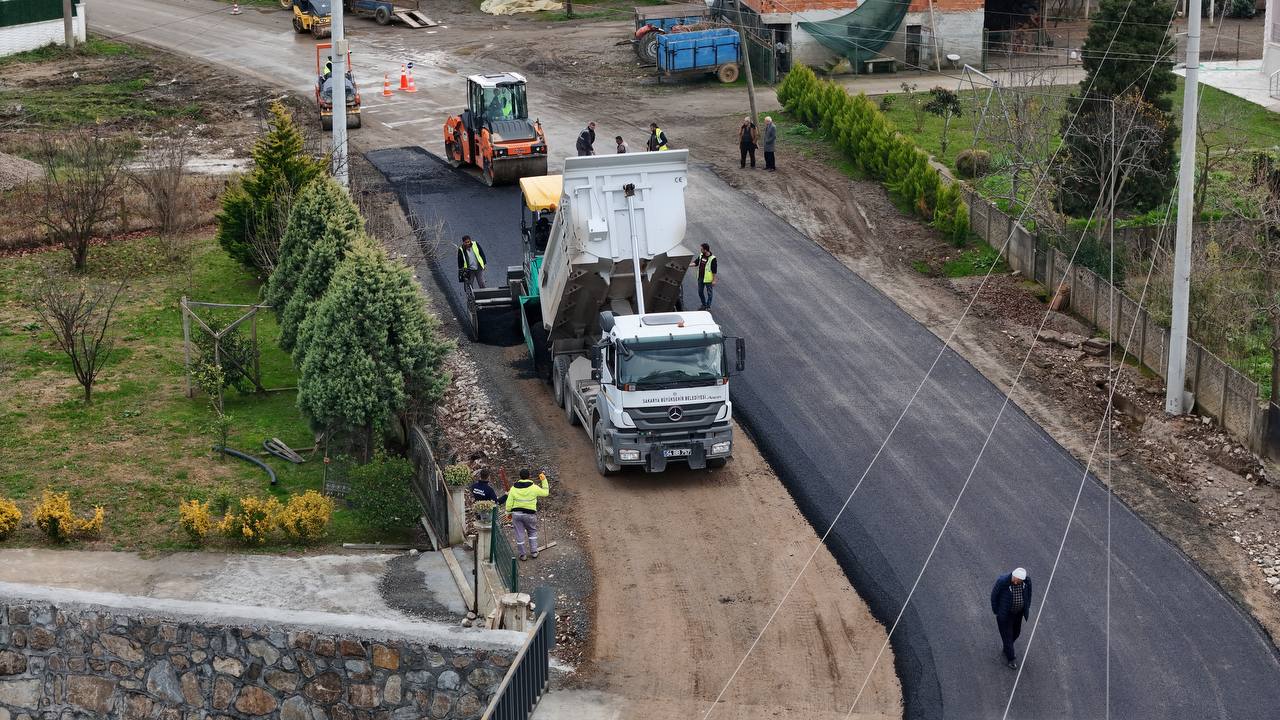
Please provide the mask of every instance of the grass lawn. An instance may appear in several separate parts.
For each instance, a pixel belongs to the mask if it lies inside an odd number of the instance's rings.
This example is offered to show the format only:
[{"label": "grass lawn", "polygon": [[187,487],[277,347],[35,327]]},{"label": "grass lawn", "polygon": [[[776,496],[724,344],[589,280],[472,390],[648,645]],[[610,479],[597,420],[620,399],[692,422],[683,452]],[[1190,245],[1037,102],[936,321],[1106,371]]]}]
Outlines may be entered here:
[{"label": "grass lawn", "polygon": [[0,68],[21,63],[39,63],[75,57],[105,57],[125,55],[133,55],[137,52],[132,46],[91,36],[87,42],[70,51],[64,45],[52,44],[32,50],[0,57]]},{"label": "grass lawn", "polygon": [[[24,513],[24,528],[0,546],[32,545],[47,542],[30,523],[32,506],[44,488],[70,491],[74,510],[82,514],[98,503],[106,508],[106,525],[100,540],[89,542],[88,547],[148,550],[185,547],[187,542],[177,525],[178,505],[187,498],[209,499],[222,490],[238,496],[276,494],[283,502],[289,494],[322,487],[323,466],[318,455],[300,467],[273,458],[267,462],[278,472],[279,486],[272,489],[260,469],[237,459],[216,460],[210,450],[216,439],[207,429],[213,415],[204,396],[185,397],[180,296],[208,302],[251,303],[260,297],[260,287],[251,274],[230,259],[208,235],[197,240],[191,271],[167,263],[154,240],[145,237],[92,248],[89,275],[99,278],[131,277],[115,325],[118,341],[112,361],[101,373],[92,404],[86,407],[69,365],[22,296],[47,264],[67,262],[65,253],[54,251],[0,259],[0,446],[0,495],[16,500]],[[295,406],[295,391],[243,395],[229,389],[225,409],[233,418],[230,446],[246,452],[260,451],[264,438],[277,437],[296,449],[312,445],[312,433]],[[293,387],[297,380],[289,358],[274,344],[278,331],[271,313],[260,313],[258,328],[265,387]],[[337,511],[327,542],[401,540],[369,533],[346,510]]]},{"label": "grass lawn", "polygon": [[634,16],[634,8],[642,6],[649,6],[666,4],[665,0],[586,0],[582,2],[572,0],[573,12],[572,18],[568,15],[567,10],[547,11],[532,14],[533,19],[548,21],[560,21],[590,19],[609,20],[631,20]]}]

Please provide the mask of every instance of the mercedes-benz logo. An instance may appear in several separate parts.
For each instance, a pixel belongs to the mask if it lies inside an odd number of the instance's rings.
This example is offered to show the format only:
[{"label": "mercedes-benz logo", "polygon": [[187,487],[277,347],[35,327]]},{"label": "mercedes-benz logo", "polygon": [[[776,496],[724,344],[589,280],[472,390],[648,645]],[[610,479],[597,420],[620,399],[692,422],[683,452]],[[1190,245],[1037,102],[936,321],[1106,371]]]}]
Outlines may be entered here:
[{"label": "mercedes-benz logo", "polygon": [[670,407],[667,412],[668,418],[673,422],[677,422],[681,420],[683,416],[683,411],[681,407],[677,406]]}]

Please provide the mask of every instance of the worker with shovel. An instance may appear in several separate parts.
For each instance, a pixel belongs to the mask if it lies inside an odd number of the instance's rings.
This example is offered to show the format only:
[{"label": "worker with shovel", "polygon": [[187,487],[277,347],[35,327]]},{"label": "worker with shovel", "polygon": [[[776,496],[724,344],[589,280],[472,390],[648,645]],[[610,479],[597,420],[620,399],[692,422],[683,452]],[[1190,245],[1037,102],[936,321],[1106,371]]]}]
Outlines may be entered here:
[{"label": "worker with shovel", "polygon": [[539,474],[540,486],[534,484],[530,477],[530,471],[522,468],[519,472],[519,478],[508,492],[504,506],[511,516],[520,560],[526,561],[525,545],[527,540],[532,558],[538,558],[538,536],[537,501],[539,497],[549,497],[548,480],[544,472]]}]

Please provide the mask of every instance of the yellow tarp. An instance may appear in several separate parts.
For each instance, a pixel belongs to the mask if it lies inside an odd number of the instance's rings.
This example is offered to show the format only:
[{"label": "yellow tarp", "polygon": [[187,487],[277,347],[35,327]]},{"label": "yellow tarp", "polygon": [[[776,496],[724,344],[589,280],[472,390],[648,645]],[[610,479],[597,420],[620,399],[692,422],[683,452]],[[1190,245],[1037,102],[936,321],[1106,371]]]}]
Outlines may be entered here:
[{"label": "yellow tarp", "polygon": [[563,10],[563,3],[556,0],[484,0],[479,8],[484,12],[495,15],[510,15],[519,13],[556,10]]},{"label": "yellow tarp", "polygon": [[522,177],[519,181],[526,206],[529,210],[534,211],[553,209],[557,207],[562,195],[563,176],[558,175]]}]

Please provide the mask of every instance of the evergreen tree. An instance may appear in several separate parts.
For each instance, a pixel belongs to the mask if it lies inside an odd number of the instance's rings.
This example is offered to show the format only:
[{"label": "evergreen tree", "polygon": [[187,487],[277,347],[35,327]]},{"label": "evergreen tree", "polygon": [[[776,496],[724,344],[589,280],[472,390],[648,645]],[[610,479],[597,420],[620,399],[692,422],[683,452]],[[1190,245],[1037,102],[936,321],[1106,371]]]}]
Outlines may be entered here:
[{"label": "evergreen tree", "polygon": [[1082,64],[1086,72],[1078,95],[1067,102],[1067,111],[1062,117],[1063,158],[1055,172],[1061,207],[1068,215],[1089,216],[1107,186],[1092,170],[1109,165],[1107,157],[1112,151],[1109,127],[1112,103],[1127,93],[1139,93],[1152,112],[1117,118],[1118,156],[1133,155],[1124,145],[1132,135],[1126,132],[1126,122],[1149,122],[1162,128],[1163,137],[1157,147],[1141,150],[1148,164],[1117,187],[1116,210],[1148,211],[1166,202],[1175,183],[1174,143],[1178,130],[1169,112],[1177,79],[1172,71],[1174,44],[1168,32],[1173,7],[1164,0],[1102,0],[1091,24],[1083,48]]},{"label": "evergreen tree", "polygon": [[303,136],[282,104],[276,102],[271,105],[270,130],[255,143],[252,155],[255,164],[251,171],[228,187],[221,200],[222,209],[217,215],[219,244],[235,259],[251,267],[268,270],[283,233],[283,219],[288,217],[288,207],[296,193],[306,184],[324,172],[324,162],[306,154]]},{"label": "evergreen tree", "polygon": [[339,265],[356,246],[374,242],[360,232],[341,225],[331,225],[312,241],[296,277],[294,290],[277,312],[281,329],[279,341],[281,347],[293,355],[295,365],[300,367],[306,352],[301,334],[301,326],[324,296]]},{"label": "evergreen tree", "polygon": [[[322,296],[334,267],[341,258],[342,250],[333,258],[335,243],[345,248],[352,238],[363,231],[363,221],[357,208],[348,195],[334,179],[323,175],[305,186],[296,199],[290,212],[288,226],[280,245],[278,258],[267,285],[266,302],[274,307],[280,326],[280,344],[287,351],[293,350],[302,313]],[[327,257],[323,270],[318,267],[310,276],[305,273],[312,250],[318,245],[324,246],[320,253]],[[290,302],[304,278],[308,289],[297,305],[290,306]]]},{"label": "evergreen tree", "polygon": [[333,275],[328,290],[300,327],[299,346],[305,353],[300,362],[298,405],[317,431],[335,432],[358,438],[367,458],[378,435],[394,415],[409,408],[411,398],[420,407],[432,405],[442,397],[448,379],[441,366],[450,345],[438,337],[438,322],[427,314],[416,282],[406,265],[388,258],[383,250],[365,239],[352,247]]}]

